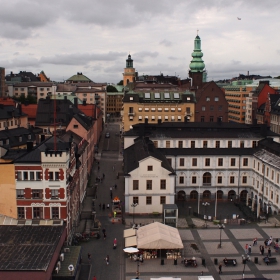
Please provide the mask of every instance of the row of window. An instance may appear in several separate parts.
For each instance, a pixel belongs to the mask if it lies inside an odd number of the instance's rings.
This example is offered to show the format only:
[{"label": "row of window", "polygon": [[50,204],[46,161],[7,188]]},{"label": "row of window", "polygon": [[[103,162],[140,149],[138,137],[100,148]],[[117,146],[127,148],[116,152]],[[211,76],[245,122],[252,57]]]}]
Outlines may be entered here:
[{"label": "row of window", "polygon": [[[159,120],[163,119],[165,120],[169,120],[169,116],[157,116],[158,121]],[[175,116],[171,116],[171,121],[175,121],[176,119],[176,117]],[[140,121],[143,120],[143,117],[142,116],[138,116],[138,120]],[[182,120],[182,117],[181,116],[177,116],[177,120],[180,121]],[[154,121],[152,120],[156,120],[156,116],[151,116],[151,120]],[[129,116],[129,120],[131,121],[133,120],[133,116]],[[144,119],[145,119],[149,120],[149,116],[144,116]]]},{"label": "row of window", "polygon": [[[43,190],[39,189],[32,189],[31,198],[34,199],[43,199]],[[51,199],[59,199],[59,190],[57,189],[50,189]],[[25,194],[24,189],[18,189],[20,190],[16,190],[16,195],[17,199],[23,199],[25,198]]]},{"label": "row of window", "polygon": [[[215,141],[214,146],[212,147],[207,140],[203,140],[201,144],[202,144],[201,147],[203,148],[222,148],[221,141]],[[180,140],[181,141],[177,141],[177,146],[172,147],[173,148],[185,148],[183,144],[184,144],[184,141]],[[190,148],[198,148],[198,146],[199,146],[197,142],[193,140],[194,141],[190,141]],[[232,148],[237,146],[233,146],[233,141],[227,141],[227,146],[223,148]],[[165,141],[165,148],[171,148],[171,142],[172,141]],[[239,140],[239,146],[240,148],[244,148],[245,147],[245,143],[242,139],[240,142]],[[257,146],[257,141],[252,141],[252,148],[256,148]],[[153,141],[156,148],[158,148],[158,141]]]},{"label": "row of window", "polygon": [[[152,196],[146,196],[146,205],[151,205],[153,203],[152,198]],[[166,204],[166,196],[160,196],[160,204]],[[137,196],[133,197],[133,201],[134,205],[136,202],[139,206],[139,197],[135,197]]]},{"label": "row of window", "polygon": [[[44,219],[43,214],[43,207],[33,207],[32,212],[32,218],[35,219]],[[58,219],[60,218],[59,211],[59,207],[51,207],[51,219]],[[26,219],[25,212],[25,207],[18,207],[17,209],[17,213],[18,219]]]},{"label": "row of window", "polygon": [[275,180],[275,176],[276,178],[276,183],[279,184],[280,180],[280,175],[277,171],[277,173],[272,169],[271,169],[264,164],[259,162],[258,161],[256,165],[256,160],[254,160],[253,164],[253,168],[256,169],[262,173],[262,174],[266,176],[266,178],[270,178],[271,180]]},{"label": "row of window", "polygon": [[[146,189],[148,190],[152,190],[153,186],[153,181],[151,180],[146,180]],[[160,182],[160,188],[161,190],[165,190],[166,188],[166,181],[165,179],[161,179]],[[133,180],[133,190],[139,190],[139,180]]]},{"label": "row of window", "polygon": [[[179,158],[179,166],[185,166],[185,162],[187,161],[189,161],[184,158]],[[218,158],[217,161],[217,166],[221,166],[221,168],[224,164],[224,159],[222,158]],[[211,164],[211,159],[209,158],[205,158],[204,166],[210,166]],[[230,166],[236,166],[236,158],[231,158],[230,161]],[[197,158],[192,158],[192,166],[197,166],[198,163]],[[243,160],[242,162],[244,167],[248,166],[248,158],[243,158]],[[171,165],[171,159],[168,159],[168,160]]]},{"label": "row of window", "polygon": [[[209,107],[209,111],[214,111],[215,110],[222,111],[223,110],[223,106],[221,105],[218,106],[218,108],[214,108],[216,107],[212,105]],[[201,109],[201,111],[206,111],[206,106],[202,106]]]},{"label": "row of window", "polygon": [[[17,180],[20,181],[29,181],[27,180],[34,181],[38,181],[42,179],[42,172],[40,171],[34,172],[36,171],[17,171]],[[59,181],[59,172],[50,172],[48,173],[49,177],[49,181]]]},{"label": "row of window", "polygon": [[20,120],[14,119],[15,120],[10,120],[9,122],[9,120],[1,122],[0,123],[0,128],[11,127],[15,126],[13,125],[18,126],[16,125],[20,124]]}]

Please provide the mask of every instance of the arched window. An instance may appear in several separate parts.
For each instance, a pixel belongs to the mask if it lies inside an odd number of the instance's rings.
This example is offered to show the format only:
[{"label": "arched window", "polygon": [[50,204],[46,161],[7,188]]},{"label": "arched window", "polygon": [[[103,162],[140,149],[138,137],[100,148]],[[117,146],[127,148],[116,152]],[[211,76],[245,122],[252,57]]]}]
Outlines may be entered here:
[{"label": "arched window", "polygon": [[191,191],[190,195],[190,199],[197,200],[198,198],[198,192],[196,191]]},{"label": "arched window", "polygon": [[223,191],[219,190],[217,192],[217,199],[222,199],[223,197]]},{"label": "arched window", "polygon": [[208,190],[207,190],[203,192],[203,199],[210,199],[211,195],[211,192]]},{"label": "arched window", "polygon": [[233,190],[232,190],[228,192],[228,199],[230,200],[234,200],[236,195],[236,192]]},{"label": "arched window", "polygon": [[203,185],[211,185],[211,173],[207,172],[203,174]]}]

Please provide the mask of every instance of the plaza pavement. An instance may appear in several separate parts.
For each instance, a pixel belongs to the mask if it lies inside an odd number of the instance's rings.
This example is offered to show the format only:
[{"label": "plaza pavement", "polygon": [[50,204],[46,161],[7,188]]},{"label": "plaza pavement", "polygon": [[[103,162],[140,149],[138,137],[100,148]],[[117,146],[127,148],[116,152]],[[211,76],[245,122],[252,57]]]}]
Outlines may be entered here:
[{"label": "plaza pavement", "polygon": [[[280,222],[275,218],[270,218],[268,223],[237,225],[225,224],[225,229],[220,232],[219,228],[211,222],[208,222],[208,228],[204,227],[205,221],[189,216],[186,219],[195,225],[194,229],[188,228],[188,223],[185,218],[180,218],[178,223],[179,231],[184,247],[182,251],[182,257],[191,258],[195,256],[198,262],[198,267],[184,267],[179,258],[176,266],[173,259],[165,259],[162,266],[160,259],[154,259],[144,260],[143,264],[139,266],[140,276],[139,278],[143,280],[150,280],[151,277],[159,277],[168,276],[179,277],[183,280],[197,280],[197,276],[203,272],[204,275],[213,275],[215,279],[220,280],[241,279],[244,266],[241,259],[244,249],[245,244],[252,244],[253,238],[258,237],[258,245],[252,248],[251,261],[245,265],[245,277],[264,277],[276,280],[280,279],[279,272],[279,264],[265,265],[259,252],[259,246],[264,240],[270,236],[274,238],[280,238]],[[137,263],[131,260],[123,251],[124,245],[123,230],[130,227],[132,220],[132,216],[126,215],[125,218],[126,225],[120,223],[112,224],[109,215],[109,210],[99,210],[98,203],[110,203],[110,197],[109,188],[117,182],[118,188],[113,190],[113,196],[117,195],[124,201],[124,177],[116,178],[116,174],[122,171],[122,159],[119,153],[121,149],[121,142],[115,138],[111,143],[116,154],[107,154],[99,153],[97,159],[100,163],[100,175],[104,172],[106,176],[104,181],[98,185],[96,204],[97,219],[102,223],[102,228],[106,228],[107,234],[107,238],[94,239],[82,244],[83,250],[82,254],[83,260],[81,269],[91,267],[90,272],[86,277],[82,272],[79,280],[85,280],[92,279],[94,275],[100,280],[114,279],[117,280],[130,280],[135,278],[137,269]],[[237,266],[223,266],[221,275],[218,274],[218,266],[213,263],[216,258],[219,264],[225,258],[237,258]],[[147,224],[156,221],[162,221],[159,218],[139,216],[135,216],[135,223]],[[83,208],[87,211],[91,211],[92,197],[87,197],[83,204]],[[95,184],[95,177],[98,176],[97,163],[95,163],[92,171],[91,184]],[[220,204],[219,209],[234,213],[237,211],[228,208],[227,204]],[[85,221],[81,221],[76,231],[83,231]],[[118,243],[117,249],[113,251],[113,241],[116,236]],[[120,128],[112,126],[106,129],[113,133]],[[108,253],[110,256],[110,264],[107,266],[104,259]],[[99,145],[100,152],[103,150],[104,138],[104,134]],[[280,255],[272,250],[272,256],[276,256],[280,263]],[[92,261],[87,261],[87,253],[92,253]],[[220,233],[221,233],[222,248],[217,248],[220,241]],[[202,266],[202,258],[205,258],[206,266]],[[254,257],[258,257],[258,264],[254,263]],[[195,246],[198,250],[194,250]]]}]

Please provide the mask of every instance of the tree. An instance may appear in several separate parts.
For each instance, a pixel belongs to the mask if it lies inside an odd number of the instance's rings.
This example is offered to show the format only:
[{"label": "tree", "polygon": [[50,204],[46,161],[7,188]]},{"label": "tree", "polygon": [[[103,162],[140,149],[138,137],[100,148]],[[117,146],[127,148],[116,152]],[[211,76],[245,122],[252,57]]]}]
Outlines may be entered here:
[{"label": "tree", "polygon": [[118,91],[114,86],[110,85],[108,85],[107,88],[107,92],[118,92]]},{"label": "tree", "polygon": [[121,81],[116,85],[123,85],[123,80],[119,80]]}]

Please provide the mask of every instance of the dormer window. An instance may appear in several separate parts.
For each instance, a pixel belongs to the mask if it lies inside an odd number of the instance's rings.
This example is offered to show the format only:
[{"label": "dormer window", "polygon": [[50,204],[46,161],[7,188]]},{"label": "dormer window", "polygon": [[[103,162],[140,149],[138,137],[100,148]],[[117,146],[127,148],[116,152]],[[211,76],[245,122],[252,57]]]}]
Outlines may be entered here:
[{"label": "dormer window", "polygon": [[22,142],[22,137],[20,135],[19,140],[19,142]]}]

